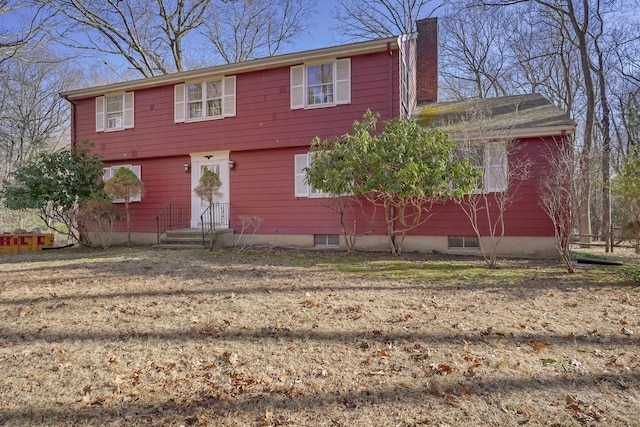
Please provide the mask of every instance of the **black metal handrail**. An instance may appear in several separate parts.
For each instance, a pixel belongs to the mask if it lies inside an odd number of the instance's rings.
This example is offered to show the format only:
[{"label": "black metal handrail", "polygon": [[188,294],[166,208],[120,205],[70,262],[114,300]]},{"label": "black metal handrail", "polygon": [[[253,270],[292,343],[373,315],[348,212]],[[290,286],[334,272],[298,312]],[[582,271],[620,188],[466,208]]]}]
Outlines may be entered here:
[{"label": "black metal handrail", "polygon": [[230,206],[229,203],[214,203],[205,210],[200,217],[200,221],[202,226],[202,233],[203,245],[205,245],[206,237],[215,231],[216,227],[223,228],[229,228],[229,210]]},{"label": "black metal handrail", "polygon": [[157,230],[157,242],[160,243],[160,237],[165,231],[173,229],[184,228],[190,228],[190,219],[189,204],[169,204],[156,216]]}]

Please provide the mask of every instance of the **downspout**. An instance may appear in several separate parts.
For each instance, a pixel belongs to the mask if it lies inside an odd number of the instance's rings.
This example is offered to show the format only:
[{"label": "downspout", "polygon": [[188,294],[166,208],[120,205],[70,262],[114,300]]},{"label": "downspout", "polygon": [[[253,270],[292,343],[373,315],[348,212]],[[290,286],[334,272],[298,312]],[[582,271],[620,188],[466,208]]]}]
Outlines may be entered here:
[{"label": "downspout", "polygon": [[76,145],[76,136],[75,131],[76,133],[75,112],[75,107],[76,105],[74,101],[70,99],[66,96],[61,94],[59,94],[59,96],[67,101],[71,106],[70,117],[71,115],[70,125],[71,129],[70,130],[70,143],[71,147],[75,147]]},{"label": "downspout", "polygon": [[389,111],[388,110],[389,118],[393,118],[393,59],[393,52],[391,48],[391,44],[389,41],[387,44],[387,50],[389,55],[388,76],[388,105]]},{"label": "downspout", "polygon": [[[389,54],[388,77],[389,84],[388,85],[388,97],[389,119],[394,118],[393,113],[393,51],[391,50],[390,41],[387,44],[387,49]],[[395,251],[397,251],[396,247],[395,222],[395,209],[392,205],[390,208],[390,213],[394,219],[391,225],[392,228],[391,233],[391,241]]]}]

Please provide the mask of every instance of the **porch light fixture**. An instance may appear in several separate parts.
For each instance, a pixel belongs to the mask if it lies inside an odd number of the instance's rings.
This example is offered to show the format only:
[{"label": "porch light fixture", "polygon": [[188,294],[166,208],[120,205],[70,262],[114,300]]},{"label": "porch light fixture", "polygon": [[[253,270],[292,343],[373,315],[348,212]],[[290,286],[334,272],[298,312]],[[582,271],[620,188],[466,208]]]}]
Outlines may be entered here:
[{"label": "porch light fixture", "polygon": [[231,160],[229,160],[228,163],[230,169],[233,170],[235,167],[235,161]]},{"label": "porch light fixture", "polygon": [[184,165],[184,169],[185,173],[189,173],[190,171],[190,164],[187,162],[185,162]]}]

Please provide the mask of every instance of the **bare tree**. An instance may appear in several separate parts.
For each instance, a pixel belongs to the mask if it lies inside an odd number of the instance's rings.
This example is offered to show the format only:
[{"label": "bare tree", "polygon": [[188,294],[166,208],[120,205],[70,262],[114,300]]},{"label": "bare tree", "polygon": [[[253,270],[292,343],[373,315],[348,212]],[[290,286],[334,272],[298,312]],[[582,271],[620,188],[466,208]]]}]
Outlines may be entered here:
[{"label": "bare tree", "polygon": [[207,12],[203,24],[203,33],[225,63],[231,63],[244,61],[258,57],[272,56],[280,52],[286,44],[290,43],[299,35],[305,31],[307,20],[313,12],[313,2],[306,0],[238,0],[231,2],[223,0],[214,0]]},{"label": "bare tree", "polygon": [[483,98],[491,96],[500,96],[514,93],[510,85],[516,79],[510,79],[511,65],[508,60],[508,41],[507,34],[511,32],[514,25],[501,9],[478,6],[474,0],[465,0],[450,4],[445,15],[441,20],[442,40],[441,56],[444,66],[441,73],[444,97],[458,99],[473,97]]},{"label": "bare tree", "polygon": [[430,16],[444,3],[432,0],[337,0],[337,6],[333,11],[333,15],[337,23],[332,29],[341,35],[341,39],[348,40],[357,40],[381,38],[409,34],[416,32],[416,20]]},{"label": "bare tree", "polygon": [[14,170],[37,154],[59,148],[63,145],[67,138],[69,110],[67,103],[58,96],[58,92],[70,89],[78,79],[71,67],[60,62],[43,50],[29,52],[28,61],[12,58],[0,66],[0,135],[0,182],[6,180]]},{"label": "bare tree", "polygon": [[571,245],[574,240],[574,234],[579,218],[580,205],[585,202],[585,197],[580,193],[586,190],[585,186],[580,183],[584,180],[583,160],[575,154],[573,145],[560,140],[555,147],[549,147],[546,154],[548,165],[541,177],[539,193],[541,206],[553,222],[556,248],[569,274],[574,272],[571,255]]},{"label": "bare tree", "polygon": [[579,69],[583,84],[585,113],[583,117],[584,123],[583,129],[582,146],[580,157],[582,165],[581,170],[586,171],[582,177],[582,183],[586,189],[580,193],[585,199],[580,205],[581,209],[579,219],[581,242],[588,243],[591,239],[590,191],[586,191],[591,188],[591,174],[587,172],[590,165],[591,153],[594,142],[594,132],[597,120],[597,113],[598,99],[596,87],[597,79],[592,70],[597,67],[597,61],[593,56],[594,46],[602,35],[601,27],[604,20],[604,16],[615,7],[615,2],[607,2],[583,0],[500,0],[494,1],[484,0],[484,4],[495,5],[511,5],[521,3],[534,3],[541,6],[556,16],[556,22],[566,30],[578,53]]},{"label": "bare tree", "polygon": [[21,57],[21,53],[30,48],[35,48],[43,44],[48,40],[48,36],[47,32],[53,24],[54,14],[48,13],[45,7],[37,5],[35,1],[29,0],[0,0],[0,17],[5,16],[11,16],[11,19],[3,19],[3,25],[0,29],[0,65],[7,60],[16,56]]},{"label": "bare tree", "polygon": [[636,88],[624,86],[614,93],[613,95],[618,113],[617,122],[614,120],[614,126],[618,148],[616,154],[615,165],[618,167],[623,164],[626,157],[633,155],[637,151],[640,144],[640,88]]},{"label": "bare tree", "polygon": [[74,33],[84,37],[68,37],[63,41],[71,47],[124,58],[131,67],[145,77],[184,70],[184,48],[183,43],[187,35],[202,24],[205,12],[212,0],[101,0],[90,2],[79,0],[39,0],[43,5],[47,5],[55,11],[63,14],[76,25]]},{"label": "bare tree", "polygon": [[510,129],[494,129],[488,124],[489,118],[488,112],[480,110],[468,112],[462,120],[464,140],[458,144],[458,153],[478,168],[482,173],[473,192],[462,195],[455,200],[469,220],[478,240],[481,252],[489,268],[497,268],[498,248],[505,234],[506,228],[504,217],[510,206],[517,200],[521,184],[531,177],[532,161],[518,152],[521,147],[512,139]]},{"label": "bare tree", "polygon": [[[217,56],[225,62],[237,62],[260,56],[272,55],[281,51],[283,46],[305,30],[305,21],[313,11],[313,2],[302,0],[101,0],[90,2],[79,0],[34,0],[67,17],[74,25],[67,36],[61,42],[74,49],[100,55],[108,67],[112,56],[123,58],[130,69],[146,77],[183,71],[195,63],[200,66],[213,65]],[[204,52],[206,59],[198,58]]]},{"label": "bare tree", "polygon": [[577,104],[576,100],[581,92],[582,85],[576,52],[566,28],[554,13],[536,4],[516,5],[519,18],[506,35],[509,39],[508,50],[513,62],[515,83],[523,93],[539,93],[563,110],[572,113]]}]

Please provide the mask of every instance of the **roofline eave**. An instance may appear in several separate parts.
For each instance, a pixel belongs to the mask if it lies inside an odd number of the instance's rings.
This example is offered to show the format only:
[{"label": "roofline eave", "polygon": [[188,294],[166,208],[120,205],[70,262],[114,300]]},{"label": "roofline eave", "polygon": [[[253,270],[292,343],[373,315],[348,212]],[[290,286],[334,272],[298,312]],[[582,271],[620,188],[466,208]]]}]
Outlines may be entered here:
[{"label": "roofline eave", "polygon": [[[502,139],[507,140],[521,139],[528,138],[556,136],[562,137],[572,135],[575,131],[575,126],[558,125],[556,126],[536,127],[516,129],[497,130],[484,132],[450,132],[453,142],[457,143],[464,142],[477,142],[491,140],[498,140]],[[442,129],[446,132],[448,130]]]},{"label": "roofline eave", "polygon": [[160,86],[180,83],[189,80],[215,75],[233,75],[242,73],[299,64],[309,60],[325,58],[359,55],[384,51],[388,49],[389,44],[394,44],[394,48],[398,46],[399,38],[394,36],[387,38],[298,52],[251,60],[243,62],[222,65],[158,76],[80,89],[65,91],[58,94],[64,99],[73,100],[102,95],[109,92],[120,92],[130,90],[137,90]]}]

